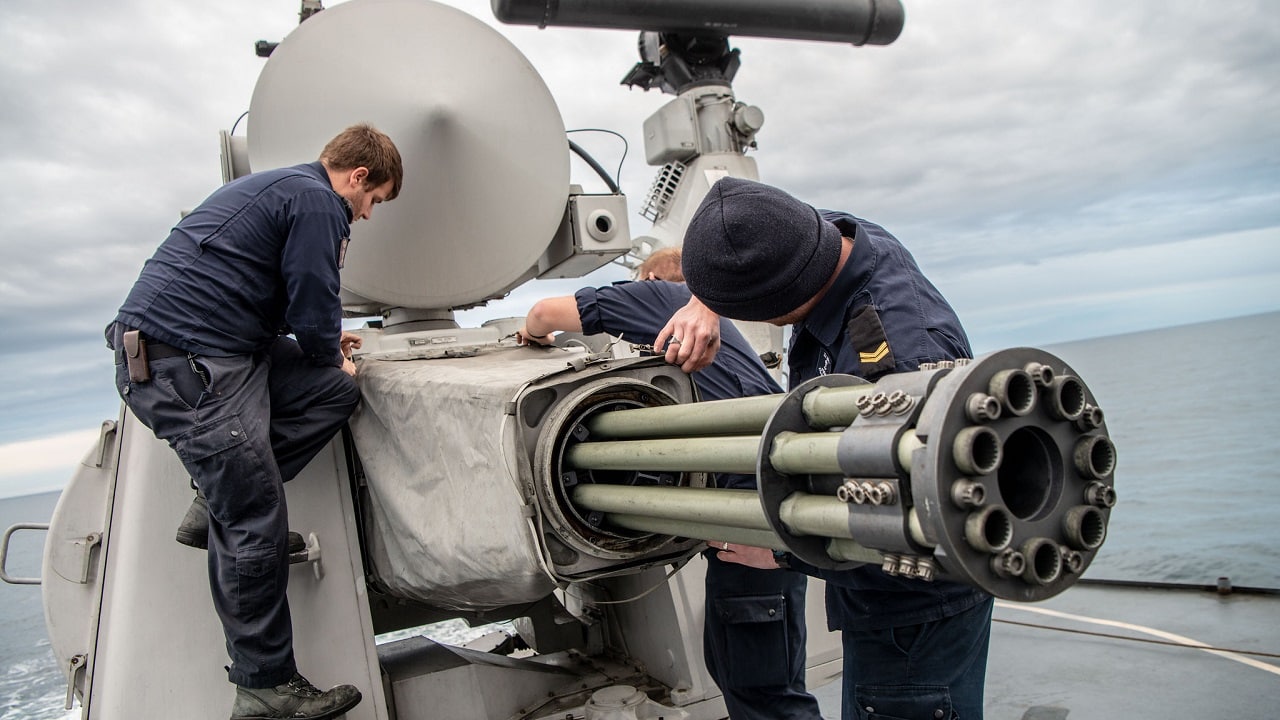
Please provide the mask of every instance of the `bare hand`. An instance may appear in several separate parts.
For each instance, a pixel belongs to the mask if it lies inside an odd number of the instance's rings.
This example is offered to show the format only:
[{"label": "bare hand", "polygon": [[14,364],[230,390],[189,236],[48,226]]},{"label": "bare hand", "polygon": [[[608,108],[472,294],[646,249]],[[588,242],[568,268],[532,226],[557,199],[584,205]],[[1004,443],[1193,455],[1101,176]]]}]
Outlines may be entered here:
[{"label": "bare hand", "polygon": [[683,371],[690,373],[709,366],[720,348],[720,317],[701,303],[696,296],[674,314],[658,335],[654,344],[655,348],[666,348],[665,358],[668,363],[680,366]]},{"label": "bare hand", "polygon": [[534,344],[542,346],[548,346],[554,343],[554,336],[549,332],[545,335],[540,337],[536,337],[530,333],[527,327],[522,327],[517,330],[517,344],[522,346]]},{"label": "bare hand", "polygon": [[349,360],[352,356],[352,349],[361,349],[363,341],[361,336],[345,330],[341,332],[340,345],[341,351],[343,356]]},{"label": "bare hand", "polygon": [[340,351],[343,357],[342,370],[350,376],[355,378],[357,370],[352,358],[352,351],[361,347],[363,342],[362,337],[354,333],[343,330],[340,337]]},{"label": "bare hand", "polygon": [[721,561],[740,564],[759,569],[775,570],[779,568],[771,549],[725,542],[709,542],[710,547],[718,550],[716,557]]}]

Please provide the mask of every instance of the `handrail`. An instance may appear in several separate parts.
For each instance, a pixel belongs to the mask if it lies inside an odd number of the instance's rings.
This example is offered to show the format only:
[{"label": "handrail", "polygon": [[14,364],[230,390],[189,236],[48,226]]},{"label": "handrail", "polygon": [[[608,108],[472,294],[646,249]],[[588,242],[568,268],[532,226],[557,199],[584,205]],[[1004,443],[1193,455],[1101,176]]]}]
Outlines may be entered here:
[{"label": "handrail", "polygon": [[40,585],[42,579],[38,577],[13,577],[9,575],[6,568],[7,564],[7,556],[10,538],[12,534],[19,530],[48,530],[50,526],[48,523],[16,523],[6,530],[0,543],[0,579],[7,583],[17,585]]}]

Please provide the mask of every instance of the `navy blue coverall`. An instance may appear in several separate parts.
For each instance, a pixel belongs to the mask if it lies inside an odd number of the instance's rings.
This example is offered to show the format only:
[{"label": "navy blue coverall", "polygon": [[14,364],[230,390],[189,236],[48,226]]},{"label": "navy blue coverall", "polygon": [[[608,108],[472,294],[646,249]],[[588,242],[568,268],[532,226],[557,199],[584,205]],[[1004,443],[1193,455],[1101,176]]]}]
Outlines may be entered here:
[{"label": "navy blue coverall", "polygon": [[[843,720],[861,719],[926,718],[974,720],[982,717],[982,700],[993,598],[974,587],[946,581],[927,582],[889,576],[872,564],[845,571],[822,571],[792,558],[792,567],[826,580],[829,629],[842,631],[844,649]],[[810,378],[831,373],[851,374],[872,381],[888,373],[916,371],[921,363],[972,357],[969,341],[953,309],[922,273],[907,249],[882,227],[845,213],[821,211],[822,216],[853,241],[853,251],[829,290],[803,321],[794,325],[788,360],[792,387]]]},{"label": "navy blue coverall", "polygon": [[[136,417],[173,448],[207,500],[210,518],[208,562],[211,591],[232,662],[228,679],[240,686],[263,689],[285,683],[296,673],[288,601],[287,514],[282,483],[295,477],[344,424],[360,399],[355,381],[342,370],[339,268],[352,217],[348,203],[332,189],[324,166],[318,162],[252,174],[224,185],[178,223],[144,268],[105,336],[115,352],[117,390]],[[138,328],[151,345],[150,381],[133,382],[127,369],[121,334]]]},{"label": "navy blue coverall", "polygon": [[[721,690],[732,720],[822,720],[816,699],[806,691],[804,677],[806,655],[805,594],[807,579],[800,573],[756,569],[716,559],[714,551],[706,552],[704,655],[708,670]],[[684,284],[656,280],[580,289],[575,296],[584,334],[605,332],[637,343],[652,343],[671,315],[689,301],[691,294]],[[704,401],[768,394],[781,391],[745,338],[728,319],[720,319],[721,347],[711,365],[691,375]],[[717,483],[722,487],[755,489],[754,475],[720,475]]]}]

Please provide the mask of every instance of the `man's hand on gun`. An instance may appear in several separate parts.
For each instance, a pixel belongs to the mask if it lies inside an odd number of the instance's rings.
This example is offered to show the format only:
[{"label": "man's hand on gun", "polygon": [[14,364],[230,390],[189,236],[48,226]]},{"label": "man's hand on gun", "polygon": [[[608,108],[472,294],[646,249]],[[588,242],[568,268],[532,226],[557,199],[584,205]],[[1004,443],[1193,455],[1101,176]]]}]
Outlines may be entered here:
[{"label": "man's hand on gun", "polygon": [[340,342],[340,349],[343,356],[343,361],[342,370],[352,377],[356,376],[356,366],[352,358],[352,353],[354,349],[358,349],[362,347],[362,338],[357,334],[342,330]]},{"label": "man's hand on gun", "polygon": [[716,556],[720,561],[745,565],[753,568],[770,570],[779,569],[777,562],[771,549],[719,541],[707,543],[711,548],[717,551]]},{"label": "man's hand on gun", "polygon": [[545,335],[535,335],[530,332],[526,326],[522,326],[515,333],[518,345],[524,346],[533,345],[548,346],[554,343],[555,337],[551,331],[547,331]]},{"label": "man's hand on gun", "polygon": [[691,297],[690,301],[675,313],[658,335],[654,344],[655,348],[666,348],[665,358],[668,363],[679,366],[688,374],[710,365],[720,347],[720,317],[701,303],[696,297]]}]

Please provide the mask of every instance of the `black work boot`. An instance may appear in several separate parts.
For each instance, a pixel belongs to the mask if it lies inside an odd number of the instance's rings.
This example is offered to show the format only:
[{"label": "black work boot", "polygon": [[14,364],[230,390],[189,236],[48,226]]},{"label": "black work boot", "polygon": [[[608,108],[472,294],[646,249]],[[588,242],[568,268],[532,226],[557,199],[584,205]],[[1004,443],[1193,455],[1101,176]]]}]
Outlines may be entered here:
[{"label": "black work boot", "polygon": [[296,672],[291,680],[274,688],[254,689],[237,686],[236,698],[232,709],[231,720],[275,720],[285,718],[296,720],[329,720],[345,713],[359,703],[362,696],[358,689],[351,685],[339,685],[323,693]]},{"label": "black work boot", "polygon": [[199,549],[207,549],[208,541],[208,529],[209,523],[207,501],[203,494],[197,491],[194,501],[188,509],[176,533],[176,542]]},{"label": "black work boot", "polygon": [[[176,540],[181,544],[200,549],[207,549],[209,521],[207,501],[203,493],[197,490],[196,496],[183,519],[176,533]],[[290,531],[287,539],[289,555],[301,552],[306,547],[304,538],[298,533]]]}]

